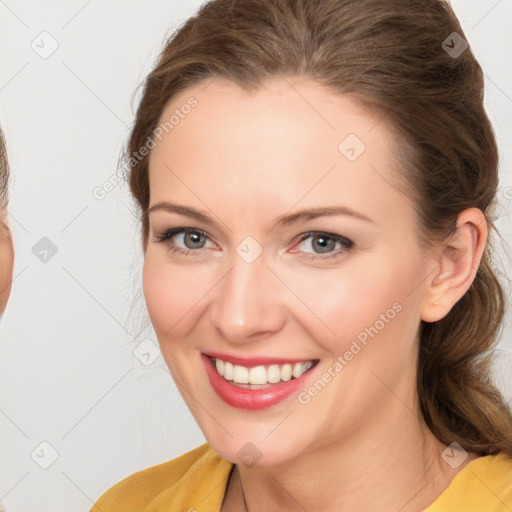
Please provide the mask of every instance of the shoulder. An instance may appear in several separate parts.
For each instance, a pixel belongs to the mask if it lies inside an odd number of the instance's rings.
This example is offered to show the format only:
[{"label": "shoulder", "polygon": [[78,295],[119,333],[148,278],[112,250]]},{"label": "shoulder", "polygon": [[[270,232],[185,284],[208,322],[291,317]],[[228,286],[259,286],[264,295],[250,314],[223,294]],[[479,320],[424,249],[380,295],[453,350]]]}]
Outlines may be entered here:
[{"label": "shoulder", "polygon": [[489,455],[480,457],[470,462],[456,475],[448,487],[431,506],[427,508],[424,512],[507,512],[512,510],[512,458],[502,453],[495,455]]},{"label": "shoulder", "polygon": [[142,512],[147,509],[158,510],[164,507],[170,510],[208,509],[214,503],[220,507],[229,475],[233,465],[216,454],[206,442],[197,448],[173,460],[138,472],[124,479],[105,492],[94,505],[90,512]]}]

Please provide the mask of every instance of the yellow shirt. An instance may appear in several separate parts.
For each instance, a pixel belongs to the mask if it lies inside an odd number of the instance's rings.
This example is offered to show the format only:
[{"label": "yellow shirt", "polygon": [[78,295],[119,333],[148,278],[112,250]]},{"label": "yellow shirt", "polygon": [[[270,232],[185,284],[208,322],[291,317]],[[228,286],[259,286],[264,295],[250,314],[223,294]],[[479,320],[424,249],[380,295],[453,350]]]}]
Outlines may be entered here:
[{"label": "yellow shirt", "polygon": [[[233,464],[220,458],[207,443],[173,460],[136,473],[121,481],[100,497],[90,512],[219,512]],[[512,512],[512,460],[502,454],[479,457],[467,464],[454,478],[448,487],[424,512]]]}]

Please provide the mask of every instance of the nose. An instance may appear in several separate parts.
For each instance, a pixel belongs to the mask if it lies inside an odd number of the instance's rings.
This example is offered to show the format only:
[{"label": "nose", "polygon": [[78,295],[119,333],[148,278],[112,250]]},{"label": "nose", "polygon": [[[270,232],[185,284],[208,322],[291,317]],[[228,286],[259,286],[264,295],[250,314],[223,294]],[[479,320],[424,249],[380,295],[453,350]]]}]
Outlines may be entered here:
[{"label": "nose", "polygon": [[210,308],[210,321],[212,325],[223,339],[231,343],[244,343],[259,340],[277,333],[283,328],[286,318],[284,305],[282,301],[283,295],[283,286],[268,267],[266,261],[262,255],[252,263],[248,263],[236,253],[232,253],[231,268],[215,288],[215,293]]}]

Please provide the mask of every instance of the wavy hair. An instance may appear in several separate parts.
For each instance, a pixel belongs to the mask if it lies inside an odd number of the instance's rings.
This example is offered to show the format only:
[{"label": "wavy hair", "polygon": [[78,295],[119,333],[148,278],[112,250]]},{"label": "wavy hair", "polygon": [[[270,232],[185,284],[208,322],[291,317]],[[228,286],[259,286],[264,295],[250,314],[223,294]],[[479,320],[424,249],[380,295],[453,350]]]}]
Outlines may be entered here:
[{"label": "wavy hair", "polygon": [[4,137],[3,132],[0,127],[0,217],[1,219],[2,212],[6,209],[8,201],[8,186],[9,170],[6,149],[5,141]]},{"label": "wavy hair", "polygon": [[[418,213],[420,238],[426,245],[445,240],[454,231],[458,214],[470,207],[479,208],[485,215],[491,233],[494,229],[494,206],[498,183],[498,153],[494,134],[483,105],[483,73],[470,48],[465,49],[465,35],[450,5],[441,0],[239,0],[211,0],[169,37],[154,68],[145,81],[142,96],[126,150],[126,157],[136,154],[152,136],[164,108],[175,95],[186,88],[215,77],[227,78],[247,91],[257,90],[267,80],[284,76],[305,76],[337,93],[349,96],[383,115],[403,143],[402,174],[415,202]],[[512,412],[491,380],[491,361],[504,313],[504,294],[491,265],[491,245],[489,241],[474,281],[467,292],[443,319],[432,323],[421,322],[417,386],[422,413],[430,430],[444,443],[457,442],[466,449],[485,454],[505,453],[512,457]],[[141,209],[143,246],[147,245],[149,193],[148,155],[132,164],[129,180],[131,191]]]}]

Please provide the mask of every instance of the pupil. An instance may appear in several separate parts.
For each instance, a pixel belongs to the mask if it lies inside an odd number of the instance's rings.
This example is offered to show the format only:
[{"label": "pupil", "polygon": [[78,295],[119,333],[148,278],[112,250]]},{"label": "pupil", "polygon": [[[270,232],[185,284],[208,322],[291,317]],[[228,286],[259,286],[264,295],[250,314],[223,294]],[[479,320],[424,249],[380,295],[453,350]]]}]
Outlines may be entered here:
[{"label": "pupil", "polygon": [[318,251],[322,253],[328,252],[334,242],[332,239],[320,235],[315,237],[315,241],[320,241],[320,249],[322,250]]},{"label": "pupil", "polygon": [[[197,233],[189,233],[186,235],[190,238],[188,239],[192,239],[192,244],[196,244],[199,243],[200,240],[202,235]],[[190,244],[186,243],[187,246]],[[185,237],[185,239],[186,241],[187,237]],[[191,248],[195,248],[197,247],[193,247]]]}]

